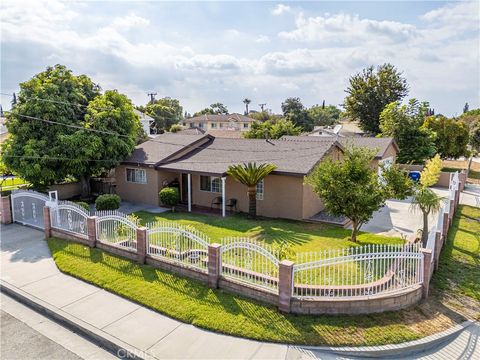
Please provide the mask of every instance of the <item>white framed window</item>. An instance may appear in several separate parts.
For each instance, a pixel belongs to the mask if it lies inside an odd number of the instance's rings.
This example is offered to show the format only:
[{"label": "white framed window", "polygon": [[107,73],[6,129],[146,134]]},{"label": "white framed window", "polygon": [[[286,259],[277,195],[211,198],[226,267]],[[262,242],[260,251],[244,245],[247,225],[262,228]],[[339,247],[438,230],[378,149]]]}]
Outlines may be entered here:
[{"label": "white framed window", "polygon": [[248,129],[249,128],[249,124],[247,123],[243,123],[243,127],[244,129]]},{"label": "white framed window", "polygon": [[221,180],[219,177],[203,176],[201,174],[200,179],[200,190],[203,191],[211,192],[216,193],[221,193]]},{"label": "white framed window", "polygon": [[257,183],[256,188],[256,200],[263,200],[264,198],[264,179],[261,180],[261,181]]},{"label": "white framed window", "polygon": [[211,123],[211,125],[210,125],[212,129],[217,128],[217,124],[215,123]]},{"label": "white framed window", "polygon": [[146,173],[145,169],[133,168],[126,168],[126,181],[130,183],[145,184],[147,183],[146,174]]},{"label": "white framed window", "polygon": [[223,123],[219,123],[219,128],[223,128]]},{"label": "white framed window", "polygon": [[198,125],[199,128],[203,128],[204,127],[204,123],[200,122]]}]

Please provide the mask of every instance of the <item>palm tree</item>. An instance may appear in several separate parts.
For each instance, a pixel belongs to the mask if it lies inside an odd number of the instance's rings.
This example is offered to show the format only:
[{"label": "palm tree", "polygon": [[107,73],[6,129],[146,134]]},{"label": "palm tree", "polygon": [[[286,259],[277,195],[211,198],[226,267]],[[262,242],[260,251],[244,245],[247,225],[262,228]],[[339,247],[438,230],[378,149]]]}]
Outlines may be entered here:
[{"label": "palm tree", "polygon": [[413,196],[411,205],[414,210],[419,209],[423,214],[423,218],[422,243],[425,247],[428,239],[428,215],[431,213],[436,213],[440,209],[443,198],[438,195],[432,190],[427,187],[421,186],[415,192]]},{"label": "palm tree", "polygon": [[248,106],[251,102],[251,100],[247,98],[246,97],[243,101],[244,105],[245,103],[246,108],[245,115],[248,115],[249,111]]},{"label": "palm tree", "polygon": [[249,218],[256,218],[256,188],[257,184],[269,174],[276,169],[276,165],[270,164],[262,164],[257,166],[256,162],[252,163],[251,162],[247,164],[237,165],[230,165],[227,171],[227,174],[233,177],[237,181],[247,186],[247,191],[249,199]]}]

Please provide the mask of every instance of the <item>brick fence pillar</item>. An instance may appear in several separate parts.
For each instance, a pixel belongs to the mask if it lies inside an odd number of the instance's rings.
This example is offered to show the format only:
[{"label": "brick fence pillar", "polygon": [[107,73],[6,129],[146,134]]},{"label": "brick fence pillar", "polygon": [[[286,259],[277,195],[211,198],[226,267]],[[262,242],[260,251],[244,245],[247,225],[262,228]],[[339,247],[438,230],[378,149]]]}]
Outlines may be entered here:
[{"label": "brick fence pillar", "polygon": [[429,285],[431,276],[432,268],[431,270],[432,261],[431,263],[432,257],[432,251],[429,249],[422,248],[421,251],[423,255],[423,289],[422,296],[425,300],[428,296],[429,290]]},{"label": "brick fence pillar", "polygon": [[46,206],[43,207],[43,211],[44,229],[45,239],[47,239],[51,237],[51,222],[50,211],[50,207]]},{"label": "brick fence pillar", "polygon": [[12,223],[13,219],[12,218],[12,212],[11,205],[10,196],[8,196],[2,197],[4,196],[0,197],[0,215],[1,213],[0,222],[3,224],[8,224]]},{"label": "brick fence pillar", "polygon": [[465,172],[461,172],[459,175],[459,181],[460,183],[459,188],[460,192],[464,191],[466,180],[466,174]]},{"label": "brick fence pillar", "polygon": [[209,244],[208,249],[208,286],[214,289],[218,287],[218,282],[221,272],[221,245],[217,243],[212,243],[214,244]]},{"label": "brick fence pillar", "polygon": [[450,204],[449,219],[449,225],[451,225],[455,211],[455,202],[452,198],[452,200],[450,200]]},{"label": "brick fence pillar", "polygon": [[141,228],[137,228],[136,232],[137,240],[137,260],[140,264],[144,264],[147,253],[147,228],[145,227],[139,227]]},{"label": "brick fence pillar", "polygon": [[455,193],[454,202],[455,200],[455,209],[457,208],[459,203],[460,197],[460,190],[456,190]]},{"label": "brick fence pillar", "polygon": [[293,290],[293,270],[294,262],[287,260],[282,260],[279,265],[279,280],[278,284],[279,292],[279,298],[278,307],[280,311],[288,313],[290,312],[290,307]]},{"label": "brick fence pillar", "polygon": [[444,212],[443,217],[443,228],[442,230],[444,244],[446,242],[449,228],[449,213]]},{"label": "brick fence pillar", "polygon": [[435,265],[434,269],[437,270],[441,251],[442,250],[443,242],[442,235],[440,231],[437,231],[436,233],[435,244],[435,253],[434,251],[435,257]]},{"label": "brick fence pillar", "polygon": [[97,236],[96,231],[97,233],[96,223],[97,217],[95,216],[91,216],[87,218],[87,222],[88,240],[89,246],[92,247],[92,248],[96,246],[96,240]]}]

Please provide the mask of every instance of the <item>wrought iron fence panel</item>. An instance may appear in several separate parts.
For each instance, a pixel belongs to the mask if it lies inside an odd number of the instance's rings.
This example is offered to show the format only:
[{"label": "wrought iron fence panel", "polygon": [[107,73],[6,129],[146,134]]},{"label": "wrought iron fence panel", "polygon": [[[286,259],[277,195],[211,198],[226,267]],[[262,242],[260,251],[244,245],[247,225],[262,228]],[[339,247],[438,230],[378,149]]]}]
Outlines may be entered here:
[{"label": "wrought iron fence panel", "polygon": [[422,283],[423,279],[423,256],[420,250],[420,244],[412,244],[410,245],[373,245],[344,249],[327,250],[322,252],[299,253],[293,271],[293,295],[297,297],[348,297],[367,296],[397,291]]},{"label": "wrought iron fence panel", "polygon": [[47,195],[35,191],[27,190],[14,190],[11,195],[13,215],[13,221],[41,229],[44,229],[44,222],[43,209],[46,203],[49,199]]},{"label": "wrought iron fence panel", "polygon": [[208,272],[208,248],[209,240],[207,236],[196,229],[173,222],[154,222],[147,225],[147,253],[151,256],[170,261],[188,267],[194,268],[203,272]]},{"label": "wrought iron fence panel", "polygon": [[116,210],[108,210],[106,211],[98,211],[94,214],[97,216],[96,225],[96,237],[97,241],[121,248],[137,251],[137,234],[138,222],[131,217]]},{"label": "wrought iron fence panel", "polygon": [[225,238],[221,250],[221,273],[223,277],[236,281],[242,282],[257,287],[276,293],[278,293],[279,261],[279,251],[268,245],[245,238]]},{"label": "wrought iron fence panel", "polygon": [[62,201],[57,203],[57,205],[52,207],[50,211],[51,223],[52,228],[63,230],[86,236],[88,236],[87,220],[90,214],[82,207],[72,202],[68,201]]}]

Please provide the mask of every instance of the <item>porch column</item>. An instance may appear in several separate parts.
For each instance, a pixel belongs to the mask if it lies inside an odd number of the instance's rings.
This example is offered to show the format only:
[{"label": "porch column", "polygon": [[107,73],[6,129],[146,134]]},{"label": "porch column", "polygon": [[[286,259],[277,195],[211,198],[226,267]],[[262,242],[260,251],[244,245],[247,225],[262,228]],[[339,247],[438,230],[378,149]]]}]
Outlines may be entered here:
[{"label": "porch column", "polygon": [[226,177],[222,177],[221,179],[222,187],[222,217],[225,217],[226,215],[226,206],[225,189],[225,185]]},{"label": "porch column", "polygon": [[192,205],[191,202],[191,175],[189,172],[187,175],[187,181],[188,187],[187,185],[188,191],[188,196],[187,194],[188,200],[188,212],[191,212]]}]

